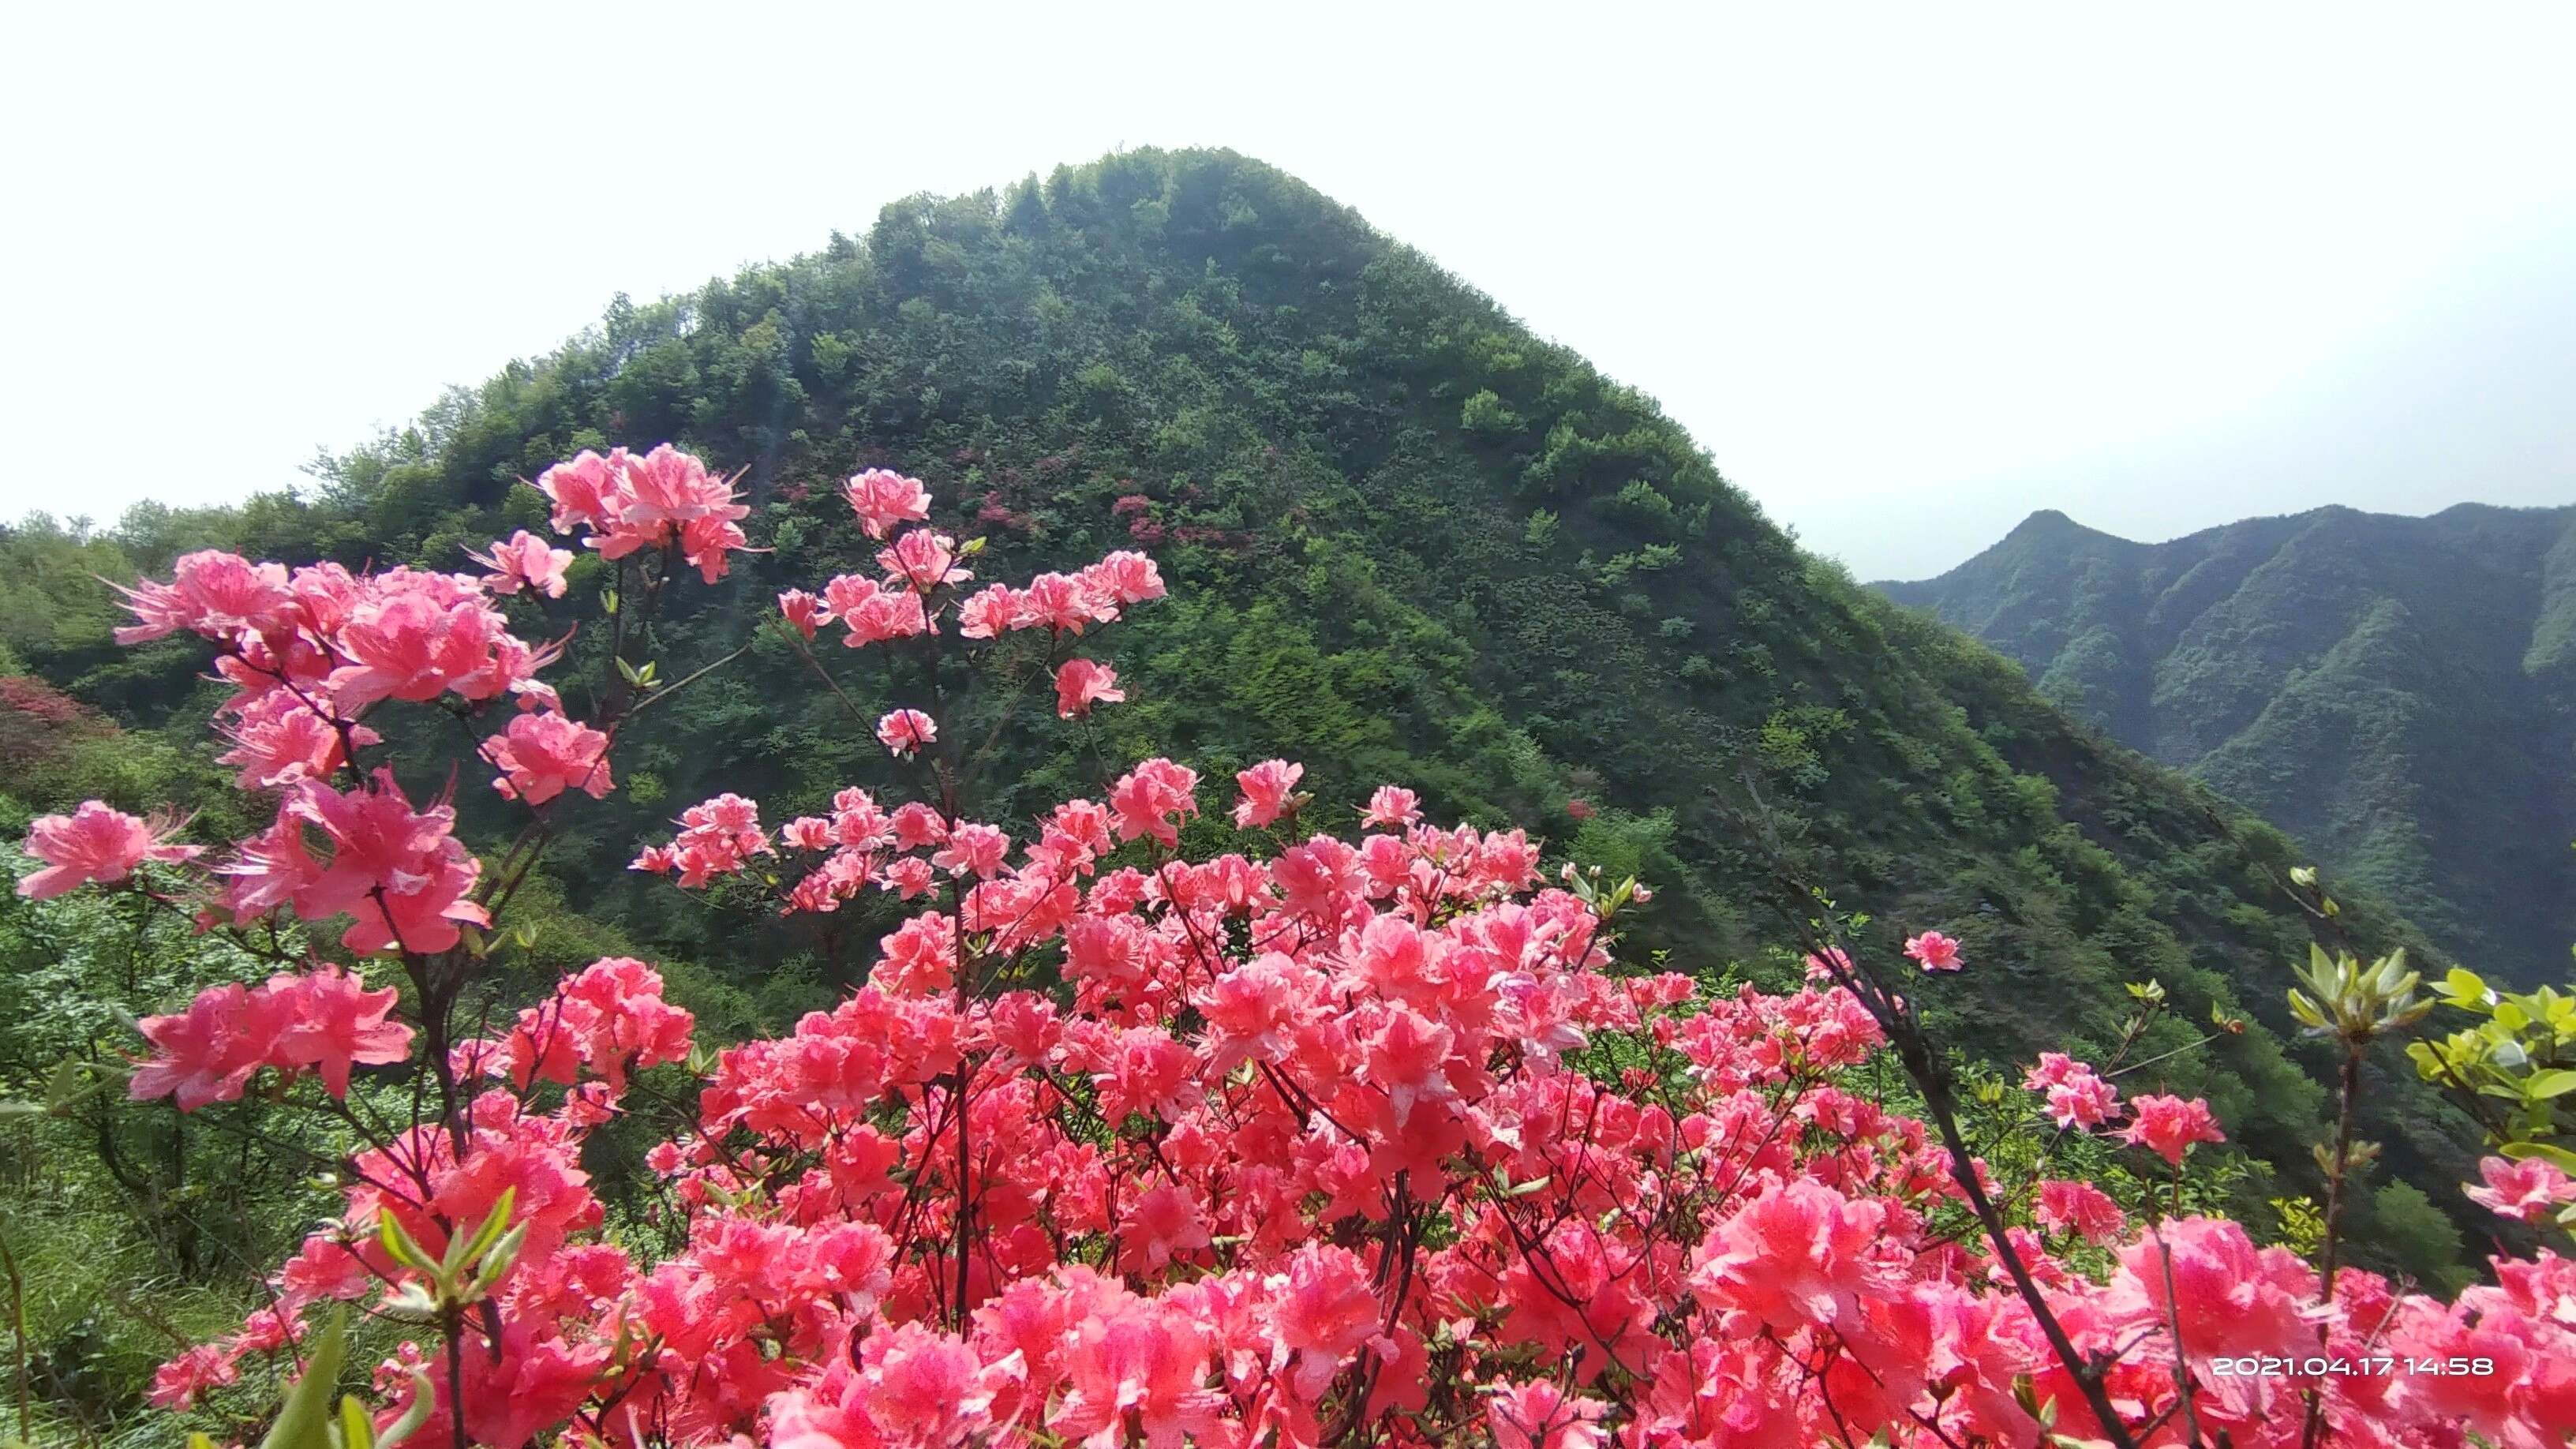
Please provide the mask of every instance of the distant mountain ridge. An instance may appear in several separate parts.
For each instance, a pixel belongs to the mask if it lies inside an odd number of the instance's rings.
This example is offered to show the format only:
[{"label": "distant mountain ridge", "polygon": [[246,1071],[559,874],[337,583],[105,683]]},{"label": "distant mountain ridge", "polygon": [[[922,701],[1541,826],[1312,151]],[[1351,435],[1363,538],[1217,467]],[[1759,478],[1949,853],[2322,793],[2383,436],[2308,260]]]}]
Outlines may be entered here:
[{"label": "distant mountain ridge", "polygon": [[2183,768],[2306,842],[2327,865],[2374,886],[2438,941],[2472,964],[2525,982],[2561,978],[2576,934],[2576,792],[2576,507],[2519,510],[2467,503],[2426,518],[2377,515],[2340,507],[2234,523],[2154,545],[2118,538],[2043,509],[1972,560],[1932,580],[1874,585],[1899,603],[1927,608],[2022,664],[2044,696],[2161,763]]}]

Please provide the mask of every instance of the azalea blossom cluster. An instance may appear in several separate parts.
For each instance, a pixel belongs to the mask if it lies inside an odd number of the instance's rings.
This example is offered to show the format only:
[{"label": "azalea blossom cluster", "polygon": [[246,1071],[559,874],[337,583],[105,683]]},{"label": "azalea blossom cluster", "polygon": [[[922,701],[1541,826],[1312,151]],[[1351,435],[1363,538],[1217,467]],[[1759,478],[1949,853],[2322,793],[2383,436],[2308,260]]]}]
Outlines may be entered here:
[{"label": "azalea blossom cluster", "polygon": [[[364,1186],[279,1278],[287,1306],[397,1291],[416,1274],[376,1255],[374,1218],[389,1211],[431,1249],[511,1191],[533,1233],[496,1293],[501,1338],[467,1355],[466,1426],[476,1442],[515,1446],[556,1425],[602,1440],[715,1444],[740,1433],[799,1448],[986,1443],[1322,1443],[1356,1423],[1373,1439],[1432,1443],[1465,1427],[1528,1445],[2032,1444],[2048,1404],[2058,1433],[2092,1435],[2071,1381],[1989,1253],[1940,1226],[1956,1209],[1951,1164],[1920,1123],[1887,1111],[1843,1081],[1882,1044],[1875,1022],[1839,988],[1708,997],[1687,977],[1618,974],[1600,907],[1540,884],[1537,849],[1521,834],[1405,823],[1400,791],[1356,842],[1318,834],[1191,863],[1152,846],[1200,808],[1195,775],[1149,760],[1119,782],[1130,811],[1069,800],[1025,838],[845,791],[835,812],[779,831],[826,863],[852,847],[923,863],[949,897],[888,933],[869,984],[785,1036],[722,1051],[703,1089],[698,1130],[654,1149],[688,1246],[654,1265],[599,1242],[577,1150],[636,1067],[685,1055],[685,1022],[637,962],[600,962],[500,1040],[457,1049],[488,1080],[463,1166],[442,1134],[397,1147],[429,1165],[435,1211]],[[2544,1255],[2447,1305],[2348,1269],[2327,1301],[2310,1266],[2222,1219],[2134,1219],[2092,1184],[2046,1179],[2014,1241],[2081,1351],[2105,1357],[2113,1399],[2137,1425],[2172,1417],[2187,1383],[2202,1427],[2248,1445],[2298,1444],[2307,1389],[2322,1393],[2330,1443],[2451,1444],[2463,1423],[2501,1444],[2542,1445],[2576,1424],[2562,1366],[2576,1346],[2576,1266]],[[2242,1376],[2229,1366],[2255,1356],[2487,1360],[2488,1376]],[[2062,1261],[2077,1241],[2108,1249],[2115,1267],[2098,1282]],[[171,1395],[214,1381],[215,1355],[173,1366]],[[2187,1152],[2201,1113],[2140,1143]],[[527,1082],[572,1084],[556,1110],[533,1111]],[[2060,1057],[2033,1072],[2060,1085],[2090,1072]],[[1286,772],[1260,770],[1237,805]]]},{"label": "azalea blossom cluster", "polygon": [[[132,1090],[192,1108],[241,1095],[264,1069],[338,1101],[356,1065],[456,1082],[457,1112],[372,1138],[345,1164],[346,1202],[276,1273],[271,1307],[165,1367],[155,1397],[178,1407],[238,1378],[244,1355],[281,1353],[333,1302],[429,1325],[377,1373],[380,1428],[429,1398],[425,1443],[768,1444],[784,1449],[1385,1444],[1561,1449],[2083,1443],[2301,1445],[2313,1412],[2328,1443],[2451,1449],[2465,1429],[2512,1449],[2561,1444],[2576,1426],[2576,1264],[2542,1253],[2448,1303],[2346,1267],[2333,1281],[2225,1219],[2169,1216],[2058,1177],[2013,1185],[2001,1243],[1976,1233],[1960,1198],[1983,1171],[1863,1088],[1882,1025],[1820,959],[1801,991],[1721,991],[1618,961],[1619,918],[1646,895],[1549,874],[1525,832],[1432,823],[1413,791],[1386,785],[1336,834],[1288,760],[1238,770],[1223,793],[1184,763],[1149,757],[1027,822],[973,819],[944,787],[897,799],[854,786],[774,825],[736,793],[693,805],[638,869],[774,891],[785,913],[834,912],[871,890],[900,904],[860,988],[782,1035],[706,1052],[648,964],[604,958],[487,1037],[407,1029],[356,975],[328,967],[204,993],[182,1013],[149,1019]],[[216,912],[355,913],[348,949],[420,952],[481,905],[428,880],[477,874],[440,803],[415,811],[386,774],[354,781],[355,720],[326,707],[327,739],[244,787],[282,792],[279,827],[226,862]],[[1051,661],[1070,639],[1163,591],[1141,554],[974,594],[917,481],[871,469],[844,493],[886,572],[780,598],[790,628],[983,639],[1041,630]],[[216,637],[235,674],[251,654],[327,706],[342,632],[295,611],[295,574],[234,560],[177,603],[139,590],[138,613]],[[723,508],[682,468],[588,455],[547,474],[559,521],[588,525],[601,552],[680,547]],[[581,1153],[651,1068],[698,1073],[693,1125],[651,1149],[669,1253],[609,1235]],[[2040,1115],[2067,1130],[2105,1129],[2171,1167],[2221,1133],[2205,1102],[2120,1091],[2090,1065],[2050,1052],[2024,1078]],[[112,883],[185,847],[86,808],[31,835],[47,894],[74,878]],[[603,782],[608,741],[551,726],[506,738],[500,787],[533,803]],[[2520,1217],[2576,1194],[2576,1185],[2498,1162],[2478,1200]],[[944,745],[930,712],[899,709],[872,730],[912,770]],[[1064,716],[1122,700],[1105,664],[1053,663]],[[2306,1363],[2458,1359],[2487,1374],[2331,1374]],[[1958,941],[1927,931],[1907,943],[1923,970],[1968,969]],[[2119,1424],[2096,1422],[2075,1365],[2090,1364]],[[372,928],[360,906],[409,891],[423,900]],[[1226,849],[1184,851],[1227,821]]]},{"label": "azalea blossom cluster", "polygon": [[[649,549],[674,549],[711,584],[726,575],[729,555],[748,546],[738,521],[749,514],[748,506],[735,501],[733,481],[710,472],[699,457],[664,444],[639,457],[619,447],[604,455],[588,450],[542,474],[536,485],[553,503],[551,525],[558,534],[587,529],[586,545],[610,561]],[[525,572],[534,547],[523,532],[508,545],[495,545],[505,562],[492,565],[511,590],[525,576],[559,597],[562,560],[547,555],[549,566],[542,574]]]},{"label": "azalea blossom cluster", "polygon": [[[223,884],[204,905],[207,922],[245,921],[285,909],[308,922],[351,916],[341,944],[361,954],[390,948],[431,955],[456,946],[461,926],[490,924],[474,895],[482,865],[453,834],[454,810],[442,799],[417,808],[388,768],[358,769],[361,752],[383,741],[364,721],[381,703],[451,700],[471,710],[514,699],[518,713],[481,743],[500,795],[541,806],[570,789],[598,798],[613,788],[608,733],[565,715],[557,691],[537,676],[560,655],[560,645],[533,646],[514,633],[498,601],[521,592],[562,597],[571,554],[521,532],[470,556],[491,571],[480,577],[404,567],[359,574],[331,562],[292,569],[211,550],[179,557],[169,582],[146,581],[124,591],[136,622],[115,632],[127,645],[188,631],[214,644],[216,673],[236,688],[216,720],[241,790],[278,797],[271,827],[234,845],[213,868]],[[612,559],[652,544],[678,549],[712,581],[745,539],[733,522],[748,512],[698,458],[663,445],[644,456],[587,454],[547,471],[540,486],[554,500],[557,529],[590,528],[590,544]],[[73,814],[37,820],[28,845],[49,866],[19,882],[21,895],[50,897],[86,882],[119,883],[145,861],[183,862],[203,852],[164,839],[169,830],[90,801]]]}]

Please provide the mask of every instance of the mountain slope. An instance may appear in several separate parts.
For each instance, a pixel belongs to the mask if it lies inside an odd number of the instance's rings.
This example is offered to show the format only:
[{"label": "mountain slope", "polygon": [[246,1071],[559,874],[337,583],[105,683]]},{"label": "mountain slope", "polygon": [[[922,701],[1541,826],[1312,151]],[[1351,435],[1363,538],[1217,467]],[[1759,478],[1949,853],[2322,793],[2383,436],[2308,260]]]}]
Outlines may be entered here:
[{"label": "mountain slope", "polygon": [[2037,513],[1991,549],[1937,580],[1878,586],[1897,601],[1929,608],[2020,662],[2044,694],[2153,758],[2189,771],[2314,847],[2324,861],[2371,885],[2451,951],[2513,980],[2554,980],[2576,935],[2576,878],[2567,849],[2576,828],[2576,508],[2518,511],[2465,504],[2429,518],[2381,517],[2338,508],[2240,523],[2151,546],[2097,534],[2054,512]]},{"label": "mountain slope", "polygon": [[[2128,1007],[2123,982],[2160,978],[2178,1005],[2141,1052],[2176,1051],[2152,1080],[2212,1097],[2236,1142],[2268,1163],[2239,1192],[2259,1220],[2265,1191],[2312,1191],[2327,1062],[2287,1035],[2282,959],[2305,940],[2270,874],[2294,862],[2284,838],[2050,709],[2004,659],[1799,553],[1658,409],[1297,181],[1233,154],[1137,152],[991,194],[890,206],[869,235],[648,308],[618,303],[599,332],[449,400],[410,431],[344,457],[318,494],[201,516],[144,515],[102,542],[21,529],[9,577],[57,580],[38,604],[0,595],[0,644],[134,727],[189,727],[193,661],[182,646],[116,652],[85,573],[156,567],[172,549],[210,538],[268,555],[456,564],[461,548],[542,519],[541,499],[513,482],[579,447],[676,439],[743,473],[762,555],[658,633],[670,678],[751,638],[776,589],[862,566],[869,553],[832,486],[862,463],[913,470],[990,540],[995,577],[1145,543],[1159,555],[1174,596],[1102,641],[1132,695],[1088,744],[1012,736],[980,808],[1000,819],[1159,748],[1221,775],[1275,753],[1304,761],[1318,801],[1343,810],[1385,779],[1422,787],[1439,814],[1526,826],[1582,859],[1641,872],[1664,889],[1629,943],[1695,970],[1786,973],[1777,882],[1748,842],[1747,811],[1824,885],[1887,932],[1938,925],[1965,939],[1976,969],[1919,988],[1957,1040],[1987,1054],[2104,1046]],[[703,906],[622,870],[635,841],[701,794],[739,788],[782,817],[887,765],[786,653],[761,646],[622,741],[621,788],[569,845],[564,896],[651,949],[743,976],[860,971],[882,923],[856,910],[803,937],[750,910]],[[2397,1179],[2355,1206],[2375,1261],[2448,1275],[2469,1130],[2395,1069],[2373,1072],[2370,1125]],[[2253,1017],[2252,1030],[2191,1048],[2212,1009]],[[2361,899],[2354,919],[2378,943],[2416,938]],[[858,662],[844,674],[865,710],[883,706]]]}]

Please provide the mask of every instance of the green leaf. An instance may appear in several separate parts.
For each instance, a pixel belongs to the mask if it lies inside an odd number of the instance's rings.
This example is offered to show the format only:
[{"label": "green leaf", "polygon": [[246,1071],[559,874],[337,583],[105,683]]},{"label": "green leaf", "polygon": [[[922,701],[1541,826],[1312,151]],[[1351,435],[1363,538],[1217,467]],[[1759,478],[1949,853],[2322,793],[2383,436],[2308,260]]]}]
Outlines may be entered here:
[{"label": "green leaf", "polygon": [[2533,1100],[2549,1100],[2576,1090],[2576,1070],[2558,1069],[2538,1073],[2525,1084],[2525,1094]]},{"label": "green leaf", "polygon": [[507,1229],[515,1198],[515,1186],[500,1192],[491,1211],[470,1236],[453,1239],[441,1269],[449,1276],[459,1275],[476,1263]]},{"label": "green leaf", "polygon": [[274,1424],[261,1442],[260,1449],[331,1449],[327,1429],[331,1418],[332,1396],[345,1347],[346,1307],[338,1308],[308,1357],[304,1373],[289,1392]]},{"label": "green leaf", "polygon": [[436,1274],[439,1266],[407,1232],[391,1212],[379,1212],[379,1239],[386,1252],[400,1264],[426,1274]]},{"label": "green leaf", "polygon": [[340,1407],[339,1449],[373,1449],[374,1439],[372,1419],[354,1396],[343,1396]]},{"label": "green leaf", "polygon": [[2576,1174],[2576,1153],[2551,1144],[2532,1142],[2513,1142],[2504,1144],[2498,1149],[2505,1157],[2519,1159],[2538,1158],[2552,1162],[2563,1170]]}]

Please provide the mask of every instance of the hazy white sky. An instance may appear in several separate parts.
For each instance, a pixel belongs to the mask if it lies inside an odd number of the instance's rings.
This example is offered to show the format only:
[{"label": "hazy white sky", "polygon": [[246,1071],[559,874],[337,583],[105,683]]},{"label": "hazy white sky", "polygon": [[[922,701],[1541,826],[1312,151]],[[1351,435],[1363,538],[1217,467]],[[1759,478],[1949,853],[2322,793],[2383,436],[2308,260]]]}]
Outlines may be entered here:
[{"label": "hazy white sky", "polygon": [[589,324],[614,292],[650,297],[865,229],[888,199],[989,186],[1124,145],[1226,145],[1290,169],[1661,401],[1770,512],[1865,577],[1937,573],[2043,505],[2139,538],[2336,501],[2396,511],[2576,498],[2576,8],[2556,6],[1760,7],[1217,5],[786,5],[14,6],[0,22],[0,266],[11,283],[0,365],[0,518],[36,507],[109,519],[135,498],[207,501],[290,484],[318,447],[346,445]]}]

